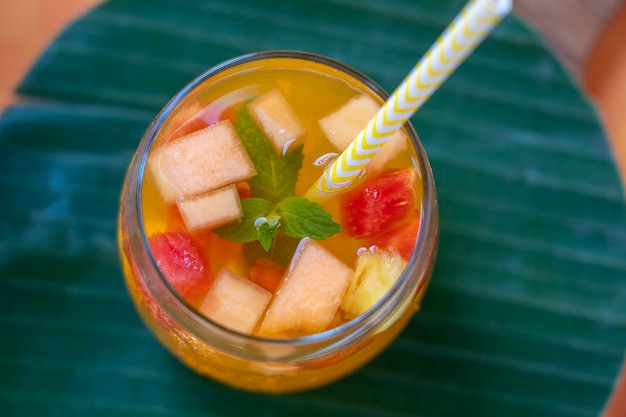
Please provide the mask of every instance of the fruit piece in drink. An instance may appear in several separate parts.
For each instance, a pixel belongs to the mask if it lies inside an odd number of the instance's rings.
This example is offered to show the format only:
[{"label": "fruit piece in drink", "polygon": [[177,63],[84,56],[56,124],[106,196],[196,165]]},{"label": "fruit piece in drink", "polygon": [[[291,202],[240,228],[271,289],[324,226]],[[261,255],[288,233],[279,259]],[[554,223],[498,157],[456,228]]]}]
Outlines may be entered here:
[{"label": "fruit piece in drink", "polygon": [[162,273],[178,293],[190,303],[197,306],[209,289],[213,281],[208,260],[204,256],[202,250],[187,231],[178,231],[156,234],[149,238],[150,248]]},{"label": "fruit piece in drink", "polygon": [[[341,152],[346,149],[378,111],[381,106],[373,99],[366,95],[359,95],[350,100],[333,113],[320,120],[319,124],[324,134],[337,150]],[[366,168],[367,172],[375,173],[380,171],[403,150],[407,148],[407,140],[405,135],[402,131],[398,131],[381,147],[370,161]]]},{"label": "fruit piece in drink", "polygon": [[347,290],[343,298],[341,305],[341,309],[346,312],[347,316],[351,318],[357,317],[365,312],[375,305],[391,288],[403,272],[407,263],[395,252],[383,250],[374,247],[361,251],[358,257],[355,270]]},{"label": "fruit piece in drink", "polygon": [[[310,202],[295,196],[295,186],[283,187],[286,182],[296,182],[302,170],[302,158],[284,152],[296,139],[305,146],[297,149],[301,156],[307,146],[304,127],[281,91],[275,87],[248,102],[244,101],[228,106],[228,113],[236,120],[223,120],[155,149],[149,161],[165,203],[178,208],[185,230],[193,233],[194,240],[198,242],[197,235],[208,234],[203,250],[211,257],[216,280],[201,303],[200,311],[209,318],[234,330],[271,337],[293,337],[320,332],[340,325],[364,312],[381,299],[401,274],[407,262],[401,258],[414,249],[410,241],[413,228],[406,225],[418,217],[415,187],[417,175],[412,167],[375,172],[369,166],[363,183],[338,198],[332,212],[343,219],[344,231],[337,239],[348,241],[354,252],[347,255],[340,249],[334,255],[314,240],[326,238],[315,234],[324,227],[316,216],[323,206],[313,209]],[[342,147],[353,139],[352,134],[376,112],[378,104],[366,95],[347,100],[335,113],[319,121],[321,126],[334,132],[335,146]],[[277,227],[279,240],[262,247],[250,258],[247,244],[260,243],[260,227]],[[214,140],[228,141],[243,146],[244,157],[218,151],[207,144]],[[381,164],[397,157],[406,147],[406,135],[401,132],[396,135],[396,145],[386,146],[387,152]],[[292,246],[288,254],[277,258],[284,237],[300,243],[297,249]],[[225,181],[214,181],[215,176],[225,176],[224,171],[246,171],[246,177],[228,175]],[[356,249],[366,242],[372,242],[373,247],[357,256]],[[167,197],[168,187],[174,188],[176,206]],[[219,174],[209,170],[217,164],[224,164]],[[288,234],[306,229],[306,234],[294,236]],[[345,263],[356,265],[356,273]],[[327,246],[337,250],[336,241]]]},{"label": "fruit piece in drink", "polygon": [[289,146],[298,138],[303,135],[306,130],[279,89],[275,88],[269,92],[255,99],[249,103],[247,107],[249,112],[270,140],[274,148],[280,155],[284,154]]},{"label": "fruit piece in drink", "polygon": [[153,151],[147,162],[148,168],[154,177],[161,192],[163,199],[167,204],[173,202],[180,196],[192,196],[230,184],[249,179],[257,173],[238,135],[230,121],[225,120],[176,140],[169,142]]},{"label": "fruit piece in drink", "polygon": [[417,216],[405,223],[403,223],[392,230],[386,232],[372,240],[368,246],[375,246],[384,249],[397,252],[404,260],[409,261],[412,255],[416,242],[417,235],[419,230],[419,225],[420,221],[419,216]]},{"label": "fruit piece in drink", "polygon": [[261,325],[260,334],[266,336],[270,336],[287,332],[288,334],[313,333],[324,331],[333,319],[353,273],[351,269],[324,248],[314,240],[308,238],[304,238],[297,249],[287,275],[282,284],[278,289]]},{"label": "fruit piece in drink", "polygon": [[416,209],[416,195],[415,188],[416,174],[412,168],[404,168],[387,170],[375,177],[368,180],[343,194],[341,203],[342,223],[347,233],[356,238],[364,238],[374,236],[388,230],[404,220],[414,213]]},{"label": "fruit piece in drink", "polygon": [[200,195],[188,197],[180,197],[176,202],[188,231],[192,231],[204,229],[212,229],[240,218],[243,214],[238,193],[237,188],[234,184],[216,189]]},{"label": "fruit piece in drink", "polygon": [[250,334],[264,311],[272,296],[270,292],[258,285],[245,278],[240,276],[226,268],[222,268],[218,274],[212,286],[202,304],[200,310],[204,315],[228,328],[238,331],[245,334]]},{"label": "fruit piece in drink", "polygon": [[198,130],[207,127],[207,123],[201,118],[203,111],[203,107],[201,103],[197,101],[192,101],[173,117],[161,133],[161,137],[167,140],[172,140],[181,137]]}]

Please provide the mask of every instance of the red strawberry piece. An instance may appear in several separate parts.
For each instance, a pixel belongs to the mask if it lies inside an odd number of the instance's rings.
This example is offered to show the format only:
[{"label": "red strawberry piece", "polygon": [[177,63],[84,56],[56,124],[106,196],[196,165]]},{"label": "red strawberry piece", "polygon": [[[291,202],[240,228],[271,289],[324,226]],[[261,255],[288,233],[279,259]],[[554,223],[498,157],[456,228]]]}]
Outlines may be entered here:
[{"label": "red strawberry piece", "polygon": [[357,238],[371,237],[387,230],[403,220],[415,210],[415,172],[411,167],[402,169],[393,169],[385,171],[378,176],[366,181],[343,195],[342,200],[343,225],[348,234]]},{"label": "red strawberry piece", "polygon": [[413,253],[419,228],[420,220],[418,215],[410,221],[401,225],[390,231],[385,233],[374,240],[369,246],[374,245],[382,249],[395,250],[404,260],[408,261]]},{"label": "red strawberry piece", "polygon": [[213,279],[210,273],[209,263],[203,255],[201,248],[195,242],[190,234],[184,231],[157,234],[150,237],[149,242],[152,252],[158,266],[175,290],[186,300],[193,305],[198,306],[211,286]]}]

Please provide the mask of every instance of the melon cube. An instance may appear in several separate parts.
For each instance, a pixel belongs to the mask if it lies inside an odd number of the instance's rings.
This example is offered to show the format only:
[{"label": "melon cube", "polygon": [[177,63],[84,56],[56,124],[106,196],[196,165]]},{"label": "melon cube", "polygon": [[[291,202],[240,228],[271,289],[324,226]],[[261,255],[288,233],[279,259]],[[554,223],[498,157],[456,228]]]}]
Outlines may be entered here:
[{"label": "melon cube", "polygon": [[[340,152],[346,149],[378,111],[382,106],[369,96],[365,95],[360,95],[353,98],[333,113],[319,120],[319,124],[324,134],[334,147]],[[367,166],[368,171],[374,172],[378,172],[382,170],[388,162],[395,158],[398,153],[407,147],[407,138],[403,131],[398,131],[384,144],[370,161]]]},{"label": "melon cube", "polygon": [[288,274],[276,293],[272,302],[261,325],[260,334],[268,336],[276,335],[286,331],[314,333],[325,330],[332,321],[344,295],[353,273],[351,269],[315,241],[305,237],[300,243],[293,258]]},{"label": "melon cube", "polygon": [[234,184],[230,185],[210,191],[200,195],[188,197],[182,197],[177,199],[176,203],[188,231],[194,231],[202,229],[212,229],[224,225],[242,217],[243,213],[238,193],[237,188]]},{"label": "melon cube", "polygon": [[161,146],[153,151],[148,159],[147,164],[149,170],[155,178],[163,199],[167,203],[173,202],[180,196],[190,196],[200,194],[236,182],[246,180],[256,175],[256,170],[240,138],[229,120],[224,120]]},{"label": "melon cube", "polygon": [[284,96],[279,89],[274,89],[269,92],[255,99],[248,104],[248,111],[259,125],[273,145],[276,150],[279,154],[283,154],[287,151],[286,147],[290,146],[295,140],[304,134],[305,129],[303,125],[297,117]]},{"label": "melon cube", "polygon": [[260,286],[226,268],[222,268],[216,277],[199,310],[203,314],[212,320],[228,328],[248,335],[252,332],[271,299],[272,294]]}]

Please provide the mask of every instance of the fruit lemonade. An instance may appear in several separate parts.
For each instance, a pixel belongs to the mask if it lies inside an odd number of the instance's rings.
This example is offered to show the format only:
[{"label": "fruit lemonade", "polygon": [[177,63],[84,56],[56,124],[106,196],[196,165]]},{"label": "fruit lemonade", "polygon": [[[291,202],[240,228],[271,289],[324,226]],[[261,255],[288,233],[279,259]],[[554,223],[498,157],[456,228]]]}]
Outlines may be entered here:
[{"label": "fruit lemonade", "polygon": [[[143,226],[154,261],[182,304],[225,331],[259,340],[307,340],[307,336],[336,332],[376,310],[387,299],[411,260],[423,218],[424,188],[414,147],[406,131],[397,132],[369,163],[362,176],[342,195],[312,201],[303,196],[331,161],[357,136],[383,102],[349,75],[311,60],[284,57],[250,62],[221,72],[218,77],[199,85],[186,95],[163,123],[148,153],[140,196]],[[238,388],[276,392],[303,389],[329,382],[359,367],[393,340],[417,308],[428,274],[423,271],[406,304],[366,338],[345,347],[334,348],[329,356],[309,354],[300,362],[276,344],[276,351],[267,355],[273,366],[265,366],[251,355],[226,354],[181,328],[167,313],[154,305],[153,295],[141,281],[139,269],[123,256],[128,286],[143,319],[169,349],[192,369]]]}]

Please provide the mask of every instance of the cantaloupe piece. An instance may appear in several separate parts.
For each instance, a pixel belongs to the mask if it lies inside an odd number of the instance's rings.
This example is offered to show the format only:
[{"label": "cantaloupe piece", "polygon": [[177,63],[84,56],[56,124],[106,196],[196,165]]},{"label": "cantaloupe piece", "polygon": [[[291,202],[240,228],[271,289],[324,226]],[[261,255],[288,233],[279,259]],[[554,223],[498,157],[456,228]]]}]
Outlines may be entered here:
[{"label": "cantaloupe piece", "polygon": [[225,120],[168,143],[152,151],[147,162],[148,169],[155,178],[163,199],[167,203],[173,202],[180,196],[192,196],[236,182],[246,180],[257,174],[253,164],[230,120]]},{"label": "cantaloupe piece", "polygon": [[270,140],[276,150],[281,155],[286,152],[285,146],[289,141],[294,141],[304,134],[305,130],[303,125],[297,117],[284,96],[279,89],[274,89],[258,97],[250,102],[247,107],[249,112]]},{"label": "cantaloupe piece", "polygon": [[260,334],[266,336],[276,335],[286,331],[312,333],[323,331],[331,323],[353,274],[352,270],[314,240],[305,237],[299,244],[289,269],[288,275],[278,289],[261,325]]},{"label": "cantaloupe piece", "polygon": [[231,184],[224,187],[219,188],[200,195],[188,197],[182,197],[177,199],[176,203],[186,227],[187,231],[194,231],[202,229],[213,229],[231,222],[242,217],[243,213],[236,184]]},{"label": "cantaloupe piece", "polygon": [[[382,106],[369,96],[364,94],[352,98],[341,107],[333,113],[319,120],[319,124],[321,129],[327,138],[336,149],[341,153],[351,143],[378,111]],[[394,158],[401,151],[407,147],[407,137],[403,131],[397,131],[369,162],[366,169],[371,172],[378,172],[382,170],[388,162]]]},{"label": "cantaloupe piece", "polygon": [[238,275],[226,268],[222,268],[216,277],[199,310],[203,314],[212,320],[228,328],[248,335],[252,332],[271,299],[272,295],[269,291],[243,277]]}]

